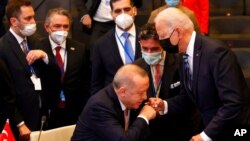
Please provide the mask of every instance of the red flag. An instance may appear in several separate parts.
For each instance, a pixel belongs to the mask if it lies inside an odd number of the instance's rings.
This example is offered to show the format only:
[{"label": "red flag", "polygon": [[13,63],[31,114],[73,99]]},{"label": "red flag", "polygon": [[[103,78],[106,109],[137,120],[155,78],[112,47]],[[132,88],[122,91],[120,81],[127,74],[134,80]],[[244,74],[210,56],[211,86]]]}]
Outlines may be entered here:
[{"label": "red flag", "polygon": [[7,119],[6,123],[3,129],[1,134],[0,135],[0,141],[15,141],[15,139],[9,124],[9,120]]}]

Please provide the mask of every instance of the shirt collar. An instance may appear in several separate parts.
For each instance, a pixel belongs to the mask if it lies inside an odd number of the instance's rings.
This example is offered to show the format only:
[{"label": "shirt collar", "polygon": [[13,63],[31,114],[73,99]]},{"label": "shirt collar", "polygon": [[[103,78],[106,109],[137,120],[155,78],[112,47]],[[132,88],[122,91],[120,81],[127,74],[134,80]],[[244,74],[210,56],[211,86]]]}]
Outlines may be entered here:
[{"label": "shirt collar", "polygon": [[16,34],[12,28],[9,29],[9,30],[14,36],[17,40],[20,45],[24,39],[27,40],[25,36],[25,38],[23,38],[17,34]]},{"label": "shirt collar", "polygon": [[66,49],[66,40],[60,45],[56,44],[51,38],[49,35],[49,40],[51,44],[52,50],[53,50],[58,46],[59,46],[64,49]]},{"label": "shirt collar", "polygon": [[193,31],[191,38],[186,51],[186,54],[190,55],[188,56],[192,58],[193,57],[194,47],[196,33],[197,32]]},{"label": "shirt collar", "polygon": [[[130,33],[130,36],[131,34],[134,38],[136,36],[135,25],[133,24],[131,28],[127,31],[126,32]],[[115,29],[118,36],[119,37],[123,36],[121,35],[126,31],[122,30],[116,26],[116,28]]]},{"label": "shirt collar", "polygon": [[119,100],[120,104],[123,112],[124,111],[126,110],[126,106],[122,103],[120,99]]}]

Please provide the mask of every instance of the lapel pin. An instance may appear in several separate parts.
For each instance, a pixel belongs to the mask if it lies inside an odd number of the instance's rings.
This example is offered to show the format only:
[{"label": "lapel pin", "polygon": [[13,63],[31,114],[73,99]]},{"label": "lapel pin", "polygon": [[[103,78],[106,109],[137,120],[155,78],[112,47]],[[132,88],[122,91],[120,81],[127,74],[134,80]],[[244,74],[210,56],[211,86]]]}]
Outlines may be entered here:
[{"label": "lapel pin", "polygon": [[70,47],[70,50],[75,51],[75,48],[74,47]]}]

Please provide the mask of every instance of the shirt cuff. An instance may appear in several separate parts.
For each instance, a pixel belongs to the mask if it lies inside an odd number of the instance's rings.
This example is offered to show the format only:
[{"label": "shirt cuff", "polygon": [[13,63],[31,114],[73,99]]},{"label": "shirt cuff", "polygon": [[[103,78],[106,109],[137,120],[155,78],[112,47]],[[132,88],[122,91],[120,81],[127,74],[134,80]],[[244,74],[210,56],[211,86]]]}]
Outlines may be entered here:
[{"label": "shirt cuff", "polygon": [[49,60],[47,55],[47,53],[45,58],[43,58],[44,63],[48,64],[49,62]]},{"label": "shirt cuff", "polygon": [[200,135],[203,140],[206,141],[212,141],[212,139],[207,136],[204,131],[200,134]]},{"label": "shirt cuff", "polygon": [[168,110],[168,106],[167,101],[163,100],[164,104],[164,111],[159,111],[160,116],[161,115],[163,115],[167,114]]},{"label": "shirt cuff", "polygon": [[138,118],[143,118],[146,122],[149,126],[149,122],[147,118],[141,115],[138,115]]},{"label": "shirt cuff", "polygon": [[16,126],[19,127],[24,124],[24,121],[21,122]]}]

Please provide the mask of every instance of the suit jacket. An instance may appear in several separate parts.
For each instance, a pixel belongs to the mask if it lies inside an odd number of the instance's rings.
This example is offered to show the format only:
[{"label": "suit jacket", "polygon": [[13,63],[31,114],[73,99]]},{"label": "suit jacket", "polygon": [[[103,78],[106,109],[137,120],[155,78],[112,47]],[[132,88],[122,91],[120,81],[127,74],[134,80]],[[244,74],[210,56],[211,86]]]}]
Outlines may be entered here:
[{"label": "suit jacket", "polygon": [[[196,32],[200,32],[200,28],[197,20],[193,11],[192,11],[186,7],[182,5],[178,5],[177,8],[179,9],[187,15],[193,23],[194,24],[194,28]],[[154,20],[158,14],[159,13],[165,9],[169,7],[165,4],[165,5],[156,9],[152,11],[148,20],[148,23],[154,23]]]},{"label": "suit jacket", "polygon": [[116,141],[120,140],[125,141],[140,141],[145,140],[148,134],[149,130],[148,126],[145,120],[141,118],[137,118],[138,112],[135,110],[130,110],[130,120],[129,118],[130,123],[129,128],[127,132],[124,131],[125,126],[124,117],[124,113],[121,108],[120,103],[116,94],[111,84],[110,84],[95,95],[90,98],[85,107],[77,122],[75,130],[71,139],[71,141],[112,141]]},{"label": "suit jacket", "polygon": [[[47,53],[50,58],[53,58],[53,66],[44,71],[44,72],[47,77],[46,84],[44,84],[46,91],[46,98],[48,102],[48,107],[51,111],[51,116],[57,108],[57,104],[60,99],[60,93],[62,89],[66,99],[66,107],[70,112],[70,117],[64,124],[75,124],[89,96],[90,70],[88,55],[87,51],[84,45],[69,38],[67,38],[66,43],[67,63],[63,81],[61,81],[61,72],[56,62],[49,39],[50,38],[46,38],[42,40],[43,50]],[[58,118],[56,119],[60,118],[59,115],[54,115]],[[70,120],[70,123],[66,122]]]},{"label": "suit jacket", "polygon": [[[13,84],[11,77],[6,65],[5,64],[1,58],[0,60],[0,88],[1,92],[0,97],[0,118],[0,130],[2,130],[5,124],[7,119],[8,119],[12,120],[9,122],[12,122],[13,117],[14,119],[14,115],[15,111],[14,110],[16,106],[15,105],[15,98]],[[15,116],[19,116],[21,115],[17,115]]]},{"label": "suit jacket", "polygon": [[0,38],[3,34],[4,36],[5,31],[5,28],[3,23],[3,19],[5,15],[5,8],[7,4],[8,0],[1,0],[0,3]]},{"label": "suit jacket", "polygon": [[168,113],[172,114],[186,109],[190,103],[194,103],[200,110],[203,123],[205,126],[204,132],[212,139],[216,138],[221,132],[229,126],[227,123],[233,124],[233,120],[238,116],[243,106],[243,102],[242,95],[249,95],[246,83],[244,79],[243,74],[237,61],[235,56],[230,49],[229,49],[222,43],[216,40],[197,34],[195,38],[193,62],[193,72],[192,91],[189,91],[187,87],[186,81],[184,77],[185,72],[181,63],[181,76],[186,92],[184,92],[178,96],[168,101]]},{"label": "suit jacket", "polygon": [[186,6],[188,8],[194,12],[195,16],[196,17],[198,22],[200,26],[200,30],[203,34],[204,33],[208,34],[209,18],[209,0],[201,0],[203,1],[197,0],[182,0],[182,5]]},{"label": "suit jacket", "polygon": [[[150,128],[152,133],[149,139],[147,140],[154,141],[154,140],[161,141],[166,140],[166,138],[170,140],[177,141],[185,141],[190,139],[191,137],[191,117],[190,119],[191,114],[187,114],[192,112],[187,112],[181,115],[175,116],[167,116],[169,115],[159,117],[151,121],[150,122]],[[162,78],[161,80],[162,82],[160,90],[159,98],[165,100],[175,96],[179,95],[181,85],[180,84],[173,88],[171,88],[171,85],[175,84],[180,81],[179,74],[179,68],[180,56],[177,54],[166,54]],[[153,92],[154,86],[153,82],[153,78],[150,67],[144,60],[145,59],[141,58],[137,60],[134,63],[141,67],[148,73],[150,80],[150,86],[147,92],[147,94],[148,98],[153,97],[155,97]]]},{"label": "suit jacket", "polygon": [[[91,95],[95,94],[97,92],[101,89],[103,88],[110,83],[111,83],[116,72],[120,67],[124,65],[120,55],[118,47],[118,43],[116,41],[115,32],[115,28],[113,28],[96,42],[93,47],[92,69],[91,88]],[[135,53],[135,60],[141,57],[141,51],[137,35],[136,38],[136,43],[135,41],[136,46]],[[136,36],[138,33],[138,30],[136,27]]]},{"label": "suit jacket", "polygon": [[[32,74],[29,66],[26,60],[26,57],[23,52],[19,44],[15,38],[9,30],[0,40],[0,58],[2,58],[8,69],[10,73],[13,83],[15,90],[16,103],[19,110],[21,114],[21,117],[16,117],[16,124],[18,124],[23,120],[30,130],[34,131],[39,129],[40,119],[40,110],[43,103],[41,104],[43,97],[43,91],[35,91],[34,85],[30,78]],[[41,58],[31,65],[37,77],[41,78],[41,82],[43,80],[43,76],[41,74],[41,69],[47,67],[47,66]],[[38,46],[39,41],[32,37],[27,37],[28,45],[30,50],[37,49],[41,48]]]}]

